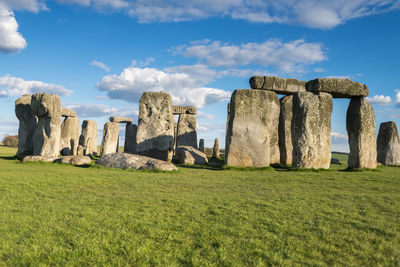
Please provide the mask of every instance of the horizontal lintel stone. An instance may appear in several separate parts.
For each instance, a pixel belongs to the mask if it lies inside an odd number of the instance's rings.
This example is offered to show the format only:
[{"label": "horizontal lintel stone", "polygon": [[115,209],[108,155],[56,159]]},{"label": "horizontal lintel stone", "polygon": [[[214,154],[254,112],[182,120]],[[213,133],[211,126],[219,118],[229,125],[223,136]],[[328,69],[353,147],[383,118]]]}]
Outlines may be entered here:
[{"label": "horizontal lintel stone", "polygon": [[265,90],[272,91],[278,94],[289,95],[299,92],[305,91],[305,86],[306,82],[297,80],[298,79],[290,78],[286,79],[284,78],[273,76],[254,76],[250,78],[249,82],[252,89],[260,89]]},{"label": "horizontal lintel stone", "polygon": [[321,78],[313,80],[306,83],[306,90],[312,92],[324,92],[329,93],[335,98],[344,98],[361,97],[365,97],[369,95],[369,90],[367,85],[347,79],[331,78]]},{"label": "horizontal lintel stone", "polygon": [[131,118],[125,117],[111,116],[110,118],[110,122],[123,123],[133,123],[133,119]]},{"label": "horizontal lintel stone", "polygon": [[173,108],[173,113],[174,115],[183,114],[196,114],[196,107],[194,106],[178,106],[174,105]]}]

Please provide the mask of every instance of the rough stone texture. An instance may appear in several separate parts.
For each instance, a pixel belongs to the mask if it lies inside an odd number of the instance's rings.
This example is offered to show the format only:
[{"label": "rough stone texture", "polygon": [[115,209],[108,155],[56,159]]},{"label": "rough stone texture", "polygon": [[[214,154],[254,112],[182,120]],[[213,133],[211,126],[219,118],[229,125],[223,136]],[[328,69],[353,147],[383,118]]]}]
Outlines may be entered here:
[{"label": "rough stone texture", "polygon": [[269,124],[268,128],[270,129],[270,164],[280,163],[280,159],[279,138],[279,128],[278,130],[279,125],[280,105],[279,99],[277,98],[270,102],[271,111],[269,120]]},{"label": "rough stone texture", "polygon": [[176,148],[176,157],[178,158],[178,162],[182,164],[190,164],[203,165],[209,162],[208,161],[206,154],[196,149],[191,146],[180,146]]},{"label": "rough stone texture", "polygon": [[57,157],[60,151],[61,125],[62,111],[60,97],[56,95],[45,93],[37,93],[31,96],[31,105],[33,113],[38,117],[38,122],[34,132],[33,143],[33,155],[52,157]]},{"label": "rough stone texture", "polygon": [[103,133],[103,137],[101,147],[101,155],[106,155],[112,153],[114,153],[118,151],[119,131],[119,124],[115,122],[108,122],[104,124]]},{"label": "rough stone texture", "polygon": [[77,156],[83,156],[84,154],[84,149],[82,145],[78,145],[77,150]]},{"label": "rough stone texture", "polygon": [[15,114],[19,121],[18,138],[18,150],[16,156],[17,158],[22,159],[24,156],[33,154],[33,138],[36,126],[37,120],[31,108],[31,95],[26,94],[19,98],[15,102]]},{"label": "rough stone texture", "polygon": [[205,152],[204,145],[204,139],[200,139],[199,144],[199,150],[204,153]]},{"label": "rough stone texture", "polygon": [[78,114],[74,111],[70,109],[64,108],[62,108],[62,116],[65,117],[76,117],[77,115]]},{"label": "rough stone texture", "polygon": [[342,164],[339,160],[335,158],[331,158],[331,164],[341,165]]},{"label": "rough stone texture", "polygon": [[271,106],[279,100],[277,94],[271,91],[261,90],[252,90],[240,89],[234,91],[231,97],[230,106],[230,112],[228,117],[226,143],[226,161],[227,165],[232,166],[247,167],[245,166],[256,167],[262,167],[269,166],[270,160],[270,136],[271,132],[269,125],[272,110]]},{"label": "rough stone texture", "polygon": [[194,106],[173,106],[173,113],[174,115],[185,114],[196,114],[196,107]]},{"label": "rough stone texture", "polygon": [[125,169],[145,169],[154,170],[158,169],[164,171],[172,171],[177,169],[172,163],[152,158],[144,156],[125,153],[112,153],[101,157],[96,163],[105,167]]},{"label": "rough stone texture", "polygon": [[213,151],[212,156],[212,158],[218,158],[216,159],[220,158],[219,140],[216,138],[214,141]]},{"label": "rough stone texture", "polygon": [[394,166],[400,166],[400,140],[398,130],[395,121],[390,121],[386,122],[380,124],[380,126],[377,141],[377,161],[383,165]]},{"label": "rough stone texture", "polygon": [[314,94],[310,92],[300,92],[293,95],[293,114],[291,127],[292,142],[293,146],[292,161],[292,166],[300,168],[329,168],[331,159],[331,115],[333,104],[331,95],[327,93]]},{"label": "rough stone texture", "polygon": [[330,93],[335,98],[349,98],[361,96],[369,96],[369,91],[368,86],[348,79],[326,78],[320,78],[318,79],[312,80],[306,83],[306,90],[312,92],[323,92]]},{"label": "rough stone texture", "polygon": [[278,94],[290,95],[297,92],[305,91],[305,86],[306,82],[291,78],[287,79],[273,76],[254,76],[250,78],[249,82],[252,89],[260,89],[272,91]]},{"label": "rough stone texture", "polygon": [[281,107],[280,111],[279,124],[279,137],[280,159],[280,163],[284,165],[292,165],[292,155],[293,149],[291,133],[292,114],[293,102],[293,96],[289,96],[285,96],[280,99],[280,107]]},{"label": "rough stone texture", "polygon": [[133,119],[127,117],[123,117],[111,116],[109,120],[111,121],[109,122],[124,123],[131,123],[129,124],[133,123]]},{"label": "rough stone texture", "polygon": [[176,147],[181,146],[190,146],[197,149],[197,128],[196,115],[190,114],[180,114],[179,117],[178,121],[177,128]]},{"label": "rough stone texture", "polygon": [[144,92],[140,100],[139,107],[139,121],[136,140],[137,140],[137,145],[136,149],[139,154],[171,162],[174,142],[174,121],[172,109],[172,99],[170,95],[164,92]]},{"label": "rough stone texture", "polygon": [[124,152],[129,153],[135,154],[136,152],[136,141],[137,125],[129,123],[127,124],[126,125],[125,135]]},{"label": "rough stone texture", "polygon": [[76,166],[87,165],[91,164],[91,158],[87,156],[79,155],[81,156],[76,155],[78,156],[64,156],[55,160],[54,163],[62,163],[76,165]]},{"label": "rough stone texture", "polygon": [[80,128],[80,122],[78,118],[79,117],[66,117],[62,123],[61,126],[61,142],[60,146],[61,154],[66,156],[69,155],[73,155],[77,153],[77,148],[79,141],[81,129]]},{"label": "rough stone texture", "polygon": [[79,139],[79,145],[81,145],[83,149],[82,153],[84,154],[82,155],[97,155],[97,125],[96,121],[90,120],[84,120],[82,124],[82,131],[81,135]]},{"label": "rough stone texture", "polygon": [[41,156],[25,156],[22,161],[23,162],[53,162],[59,158],[57,157]]},{"label": "rough stone texture", "polygon": [[347,110],[346,119],[346,127],[349,139],[348,139],[350,151],[348,159],[348,168],[376,168],[377,164],[376,130],[375,115],[372,105],[363,97],[356,97],[351,99]]}]

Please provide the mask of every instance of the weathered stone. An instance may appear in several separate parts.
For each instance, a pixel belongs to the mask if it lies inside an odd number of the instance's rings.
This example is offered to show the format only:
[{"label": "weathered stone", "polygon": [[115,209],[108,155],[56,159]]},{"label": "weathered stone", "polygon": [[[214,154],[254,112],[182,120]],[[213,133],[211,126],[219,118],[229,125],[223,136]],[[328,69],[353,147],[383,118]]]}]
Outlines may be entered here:
[{"label": "weathered stone", "polygon": [[293,115],[292,111],[293,105],[293,96],[289,96],[285,96],[280,99],[280,103],[281,109],[280,108],[279,127],[279,137],[280,159],[280,163],[284,165],[292,165],[292,154],[293,150],[291,132],[292,115]]},{"label": "weathered stone", "polygon": [[180,146],[176,148],[176,157],[178,158],[178,162],[182,164],[190,164],[203,165],[209,162],[208,161],[206,154],[196,149],[191,146]]},{"label": "weathered stone", "polygon": [[60,97],[56,95],[45,93],[37,93],[31,96],[31,105],[33,113],[38,117],[38,121],[33,138],[33,155],[51,157],[57,157],[60,151],[61,125],[62,111]]},{"label": "weathered stone", "polygon": [[22,159],[24,156],[33,154],[33,138],[36,126],[37,120],[31,108],[31,95],[26,94],[19,98],[15,102],[15,113],[19,121],[18,138],[18,150],[16,156],[17,158]]},{"label": "weathered stone", "polygon": [[240,89],[234,91],[231,97],[230,106],[230,112],[228,117],[226,143],[226,161],[227,165],[232,166],[247,167],[245,166],[260,167],[269,166],[270,158],[270,137],[271,131],[269,128],[269,122],[272,110],[271,106],[278,101],[278,97],[276,93],[264,90],[252,90]]},{"label": "weathered stone", "polygon": [[60,146],[61,154],[65,156],[70,155],[75,155],[73,154],[77,152],[77,146],[78,146],[81,129],[80,128],[80,122],[78,118],[79,117],[66,117],[62,123],[61,126],[61,142]]},{"label": "weathered stone", "polygon": [[331,158],[331,164],[340,165],[342,164],[339,160],[335,158]]},{"label": "weathered stone", "polygon": [[[79,139],[79,145],[82,146],[83,150],[83,152],[82,150],[83,155],[97,155],[97,125],[96,121],[90,120],[84,120],[82,124],[82,131],[81,135]],[[78,146],[78,150],[79,152],[79,147]],[[77,154],[80,155],[79,153]]]},{"label": "weathered stone", "polygon": [[346,119],[346,126],[350,151],[348,159],[348,168],[376,168],[377,164],[376,130],[375,117],[374,111],[372,105],[363,97],[356,97],[351,99],[347,110]]},{"label": "weathered stone", "polygon": [[377,161],[383,165],[394,166],[400,166],[400,140],[398,130],[395,121],[390,121],[386,122],[380,124],[380,126],[377,141]]},{"label": "weathered stone", "polygon": [[62,116],[65,117],[76,117],[77,115],[78,114],[74,111],[70,109],[64,108],[62,108]]},{"label": "weathered stone", "polygon": [[324,92],[329,93],[335,98],[349,98],[361,96],[369,96],[369,91],[368,86],[348,79],[326,78],[320,78],[318,79],[312,80],[306,83],[306,90],[312,92]]},{"label": "weathered stone", "polygon": [[270,164],[280,163],[280,159],[279,140],[279,132],[278,128],[279,124],[280,106],[280,103],[278,98],[274,98],[270,103],[271,113],[269,121],[269,125],[268,127],[270,130]]},{"label": "weathered stone", "polygon": [[140,100],[139,107],[139,121],[136,140],[137,140],[137,145],[136,149],[139,154],[171,162],[174,142],[174,121],[172,109],[172,99],[170,95],[164,92],[144,92]]},{"label": "weathered stone", "polygon": [[204,139],[200,139],[199,144],[199,150],[204,153],[205,152],[204,147]]},{"label": "weathered stone", "polygon": [[194,106],[173,106],[173,113],[174,115],[185,114],[196,114],[196,107]]},{"label": "weathered stone", "polygon": [[190,114],[180,114],[178,120],[177,129],[176,146],[190,146],[197,149],[197,128],[196,115]]},{"label": "weathered stone", "polygon": [[112,153],[101,157],[96,163],[105,167],[113,168],[128,169],[139,169],[137,170],[143,169],[169,171],[178,170],[172,163],[152,158],[144,156],[132,154],[124,153]]},{"label": "weathered stone", "polygon": [[127,125],[126,123],[125,135],[124,152],[134,154],[136,153],[136,141],[137,125],[129,123]]},{"label": "weathered stone", "polygon": [[305,86],[306,82],[291,78],[287,79],[273,76],[254,76],[250,78],[249,82],[252,89],[260,89],[272,91],[278,94],[290,95],[294,93],[299,92],[305,91]]},{"label": "weathered stone", "polygon": [[133,119],[127,117],[123,117],[111,116],[109,120],[111,121],[109,122],[124,123],[133,123]]},{"label": "weathered stone", "polygon": [[173,148],[174,146],[174,153],[173,153],[175,156],[175,152],[177,145],[176,147],[177,139],[177,132],[178,126],[177,122],[174,122],[174,143]]},{"label": "weathered stone", "polygon": [[213,151],[212,158],[216,158],[216,159],[220,158],[219,142],[217,138],[214,141]]},{"label": "weathered stone", "polygon": [[300,92],[293,95],[293,114],[291,128],[292,141],[293,147],[292,160],[292,164],[294,167],[305,168],[329,168],[331,159],[331,114],[333,106],[331,94],[325,93],[314,94],[310,92]]},{"label": "weathered stone", "polygon": [[77,150],[77,156],[83,156],[84,154],[84,149],[82,145],[78,145]]},{"label": "weathered stone", "polygon": [[112,153],[114,153],[118,151],[119,130],[119,124],[115,122],[108,122],[104,124],[103,133],[103,137],[101,147],[101,155],[106,155]]},{"label": "weathered stone", "polygon": [[90,165],[91,163],[91,158],[87,156],[79,155],[75,155],[77,156],[64,156],[55,160],[54,159],[54,163],[61,163],[70,164],[78,166],[85,165]]},{"label": "weathered stone", "polygon": [[35,155],[37,156],[25,156],[22,161],[23,162],[53,162],[59,158],[57,157],[43,156],[39,156]]}]

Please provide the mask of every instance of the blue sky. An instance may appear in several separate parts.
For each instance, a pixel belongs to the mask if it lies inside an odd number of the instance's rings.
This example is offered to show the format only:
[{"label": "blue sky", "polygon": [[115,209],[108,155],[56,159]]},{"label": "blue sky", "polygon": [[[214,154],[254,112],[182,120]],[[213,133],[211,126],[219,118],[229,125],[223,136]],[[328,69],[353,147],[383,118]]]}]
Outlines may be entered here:
[{"label": "blue sky", "polygon": [[[0,136],[17,133],[18,123],[14,111],[14,100],[22,94],[43,91],[60,94],[64,106],[77,110],[80,120],[93,119],[98,123],[100,139],[103,125],[112,114],[132,117],[137,123],[138,103],[142,91],[166,91],[172,95],[174,104],[185,105],[196,105],[198,109],[198,137],[205,139],[206,146],[212,146],[214,138],[219,138],[222,148],[225,140],[226,108],[232,91],[239,88],[249,88],[248,79],[254,75],[274,75],[309,80],[319,77],[344,77],[367,84],[370,90],[369,100],[374,105],[378,130],[380,122],[394,120],[400,127],[400,1],[380,0],[295,1],[291,0],[274,1],[270,0],[173,1],[139,0],[0,0]],[[332,117],[332,150],[348,151],[345,116],[349,99],[335,99]]]}]

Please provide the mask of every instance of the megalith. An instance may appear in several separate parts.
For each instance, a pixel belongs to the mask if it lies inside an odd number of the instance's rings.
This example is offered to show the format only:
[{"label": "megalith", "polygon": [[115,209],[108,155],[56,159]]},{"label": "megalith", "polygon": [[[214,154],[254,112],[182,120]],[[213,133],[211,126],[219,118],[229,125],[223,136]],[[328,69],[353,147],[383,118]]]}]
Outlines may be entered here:
[{"label": "megalith", "polygon": [[217,137],[214,141],[213,151],[212,156],[212,158],[219,159],[220,157],[219,141]]},{"label": "megalith", "polygon": [[346,126],[350,151],[348,159],[348,168],[376,168],[377,162],[376,131],[375,114],[372,105],[367,101],[365,97],[355,97],[351,99],[348,107],[346,117]]},{"label": "megalith", "polygon": [[36,126],[37,121],[36,117],[31,108],[31,94],[26,94],[18,98],[15,102],[15,114],[19,121],[18,138],[18,150],[16,156],[17,158],[22,159],[24,156],[33,154],[33,138]]},{"label": "megalith", "polygon": [[380,124],[380,126],[377,141],[377,161],[383,165],[392,166],[400,166],[400,140],[398,130],[395,121],[387,121],[389,122],[384,122]]},{"label": "megalith", "polygon": [[82,124],[82,132],[79,139],[79,144],[82,148],[82,154],[85,155],[97,155],[97,125],[96,121],[90,120],[84,120]]},{"label": "megalith", "polygon": [[181,146],[190,146],[196,149],[197,149],[197,128],[196,115],[194,114],[180,114],[179,117],[178,121],[177,128],[176,147]]},{"label": "megalith", "polygon": [[314,93],[323,92],[329,93],[335,98],[349,98],[363,96],[368,96],[369,90],[367,85],[356,82],[349,79],[329,78],[321,78],[313,80],[306,83],[306,90]]},{"label": "megalith", "polygon": [[278,98],[274,98],[270,103],[271,112],[270,115],[269,124],[268,128],[270,129],[270,164],[280,163],[280,159],[279,140],[279,131],[278,129],[279,125],[280,105],[279,100]]},{"label": "megalith", "polygon": [[291,128],[293,150],[292,155],[292,166],[300,168],[329,168],[331,159],[331,114],[333,106],[332,97],[329,93],[319,93],[315,94],[310,92],[298,92],[293,95],[293,109]]},{"label": "megalith", "polygon": [[292,165],[292,152],[293,152],[291,128],[292,119],[293,111],[292,113],[293,103],[293,96],[289,95],[281,98],[280,103],[281,110],[280,108],[279,125],[279,137],[280,159],[280,163],[284,165]]},{"label": "megalith", "polygon": [[238,89],[233,92],[230,103],[227,126],[225,152],[227,165],[243,167],[247,166],[256,167],[262,167],[269,166],[270,162],[270,141],[271,129],[269,129],[270,123],[271,113],[273,109],[271,106],[279,100],[277,94],[271,91],[263,90],[254,90]]},{"label": "megalith", "polygon": [[67,116],[64,120],[61,125],[61,137],[60,150],[62,155],[64,156],[73,155],[73,156],[77,155],[77,147],[79,143],[79,140],[81,131],[80,126],[80,122],[78,117],[71,117]]},{"label": "megalith", "polygon": [[102,156],[112,153],[118,152],[119,132],[119,124],[116,122],[107,122],[104,124],[103,133],[103,137],[101,146],[101,150],[100,152]]},{"label": "megalith", "polygon": [[131,118],[125,117],[111,116],[110,118],[110,122],[123,123],[125,123],[130,124],[128,123],[133,123],[133,119]]},{"label": "megalith", "polygon": [[284,78],[272,76],[254,76],[250,78],[249,82],[252,89],[259,89],[272,91],[278,94],[290,95],[298,92],[305,91],[305,86],[306,82],[291,78],[286,79]]},{"label": "megalith", "polygon": [[205,149],[204,146],[204,139],[200,139],[199,144],[199,150],[204,153]]},{"label": "megalith", "polygon": [[125,135],[124,152],[127,153],[136,154],[136,139],[137,129],[137,125],[130,123],[128,123],[126,124]]},{"label": "megalith", "polygon": [[162,92],[144,92],[141,97],[139,105],[139,120],[136,139],[137,143],[136,149],[138,154],[171,162],[174,142],[174,123],[172,103],[172,98],[168,93]]},{"label": "megalith", "polygon": [[60,98],[58,95],[45,93],[35,93],[31,98],[31,105],[33,113],[38,117],[38,122],[34,133],[33,142],[33,155],[37,156],[56,157],[59,155],[60,150],[61,126],[62,110]]}]

